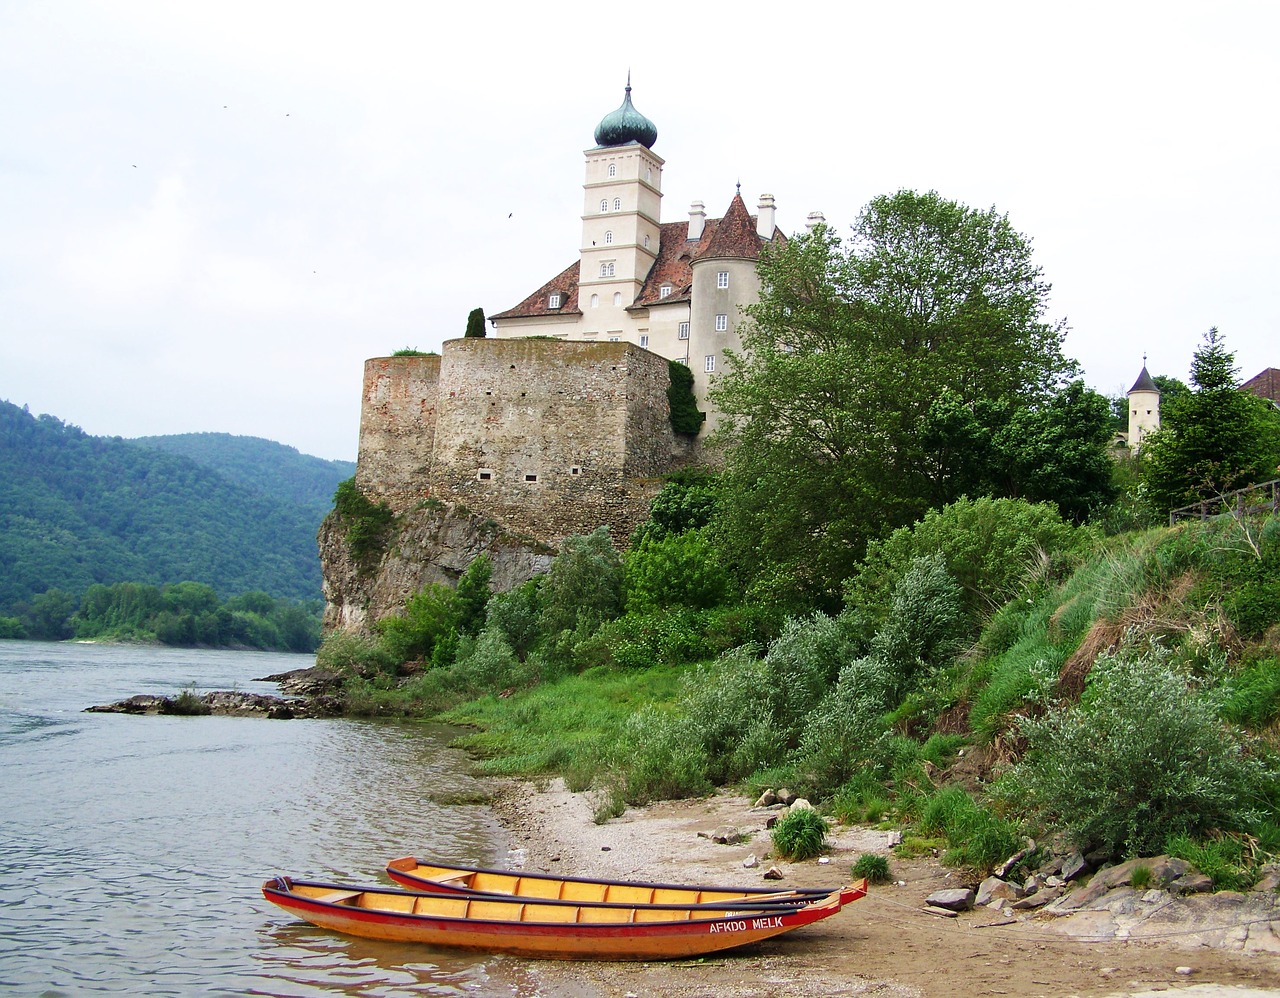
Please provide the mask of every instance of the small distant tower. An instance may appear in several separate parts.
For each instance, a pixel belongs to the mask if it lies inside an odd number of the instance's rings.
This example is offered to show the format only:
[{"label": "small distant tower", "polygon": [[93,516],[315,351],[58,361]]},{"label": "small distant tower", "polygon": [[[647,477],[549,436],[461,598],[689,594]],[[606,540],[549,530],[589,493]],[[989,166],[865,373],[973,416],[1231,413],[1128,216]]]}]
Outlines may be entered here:
[{"label": "small distant tower", "polygon": [[1127,394],[1129,409],[1128,443],[1131,451],[1135,453],[1139,450],[1145,437],[1160,429],[1160,391],[1148,371],[1146,365],[1146,355],[1144,354],[1144,364],[1140,375]]}]

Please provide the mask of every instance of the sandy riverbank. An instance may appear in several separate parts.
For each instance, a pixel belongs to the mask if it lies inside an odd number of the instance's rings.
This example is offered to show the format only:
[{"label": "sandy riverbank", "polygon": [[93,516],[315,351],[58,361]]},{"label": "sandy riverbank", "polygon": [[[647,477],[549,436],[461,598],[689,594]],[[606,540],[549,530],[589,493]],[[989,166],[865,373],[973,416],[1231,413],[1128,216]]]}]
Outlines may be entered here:
[{"label": "sandy riverbank", "polygon": [[[1127,995],[1183,988],[1196,995],[1280,995],[1280,923],[1244,919],[1207,921],[1203,909],[1179,918],[1165,910],[1158,924],[1101,924],[1096,912],[1009,923],[995,911],[979,910],[948,920],[920,911],[924,897],[941,887],[958,886],[956,876],[933,860],[891,859],[894,877],[906,883],[877,888],[836,917],[754,947],[704,960],[662,964],[534,964],[530,970],[539,994],[584,998],[670,996],[677,998],[812,998],[816,996]],[[567,792],[558,779],[542,787],[520,782],[505,785],[495,807],[511,838],[511,866],[575,875],[647,880],[757,885],[770,864],[766,812],[753,810],[743,798],[724,796],[633,809],[603,825],[594,825],[589,797]],[[781,885],[835,885],[850,880],[850,865],[864,852],[890,853],[889,834],[865,829],[836,829],[828,863],[778,864],[786,875]],[[698,834],[731,824],[750,837],[737,845],[720,845]],[[756,869],[745,869],[742,861],[752,853],[761,861]],[[1141,940],[1115,941],[1118,934],[1149,935]]]}]

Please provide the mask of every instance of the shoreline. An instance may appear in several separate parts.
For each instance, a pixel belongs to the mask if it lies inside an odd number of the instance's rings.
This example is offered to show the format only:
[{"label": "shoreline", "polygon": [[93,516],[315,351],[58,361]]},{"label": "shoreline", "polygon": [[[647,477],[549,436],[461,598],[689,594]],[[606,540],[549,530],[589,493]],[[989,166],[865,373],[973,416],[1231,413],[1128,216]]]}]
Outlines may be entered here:
[{"label": "shoreline", "polygon": [[[895,883],[876,887],[837,916],[758,945],[700,960],[665,963],[532,963],[526,967],[548,993],[579,998],[619,998],[663,995],[677,998],[811,998],[815,994],[927,998],[956,995],[1120,996],[1181,989],[1197,995],[1280,995],[1280,957],[1280,921],[1248,924],[1241,894],[1216,904],[1209,895],[1166,903],[1152,923],[1096,911],[1009,921],[997,909],[979,908],[951,920],[923,912],[924,898],[937,889],[962,886],[964,879],[932,858],[900,859],[891,855],[894,833],[855,827],[833,827],[827,863],[772,861],[765,822],[771,812],[735,795],[656,803],[595,825],[590,794],[571,793],[559,778],[545,781],[497,780],[492,809],[509,836],[509,866],[564,875],[688,883],[758,885],[771,864],[784,873],[777,886],[834,886],[851,881],[851,864],[866,851],[888,855]],[[718,845],[708,836],[723,826],[735,826],[744,838],[733,845]],[[1280,896],[1260,900],[1280,920]],[[759,865],[743,867],[751,854]]]}]

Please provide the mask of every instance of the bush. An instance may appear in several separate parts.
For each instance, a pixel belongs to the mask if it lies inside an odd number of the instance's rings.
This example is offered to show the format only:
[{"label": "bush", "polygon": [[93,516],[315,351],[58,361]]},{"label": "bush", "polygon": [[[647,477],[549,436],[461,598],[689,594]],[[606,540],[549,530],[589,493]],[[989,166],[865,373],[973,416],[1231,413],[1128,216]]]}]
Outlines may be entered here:
[{"label": "bush", "polygon": [[963,630],[960,589],[947,572],[941,553],[925,557],[916,557],[895,585],[888,615],[871,642],[871,653],[885,668],[893,678],[888,694],[890,700],[900,699],[922,672],[943,666],[960,647]]},{"label": "bush", "polygon": [[644,613],[670,607],[701,609],[717,606],[724,600],[729,587],[728,573],[720,566],[717,553],[704,530],[691,530],[658,538],[644,537],[629,550],[624,559],[627,610]]},{"label": "bush", "polygon": [[620,750],[616,756],[617,768],[623,775],[625,801],[632,804],[643,804],[655,800],[666,800],[700,796],[710,792],[713,787],[707,775],[707,758],[692,727],[685,718],[646,706],[628,718],[622,733]]},{"label": "bush", "polygon": [[880,763],[886,755],[887,728],[883,720],[883,674],[875,660],[863,659],[844,667],[834,689],[818,703],[806,718],[799,745],[793,756],[793,764],[807,793],[825,796],[869,765]]},{"label": "bush", "polygon": [[879,884],[888,883],[891,879],[891,872],[887,858],[881,855],[868,853],[861,855],[851,868],[852,877],[856,879],[864,878],[871,884]]},{"label": "bush", "polygon": [[801,861],[820,854],[827,845],[828,824],[824,818],[811,808],[801,808],[792,810],[776,824],[772,832],[772,842],[780,857],[794,861]]},{"label": "bush", "polygon": [[1020,848],[1021,839],[1015,827],[973,799],[962,787],[947,787],[924,804],[917,828],[926,835],[943,835],[951,848],[943,856],[943,862],[987,871],[1003,861]]},{"label": "bush", "polygon": [[317,666],[342,674],[369,677],[380,674],[394,674],[399,663],[377,640],[353,632],[340,630],[331,632],[324,640],[316,655]]},{"label": "bush", "polygon": [[1152,853],[1176,834],[1199,836],[1213,829],[1242,829],[1261,815],[1260,788],[1275,772],[1254,755],[1242,734],[1219,720],[1220,699],[1210,692],[1190,685],[1185,674],[1169,665],[1169,654],[1154,650],[1145,654],[1127,653],[1098,660],[1081,704],[1054,709],[1041,718],[1021,720],[1021,728],[1029,744],[1027,756],[1009,774],[1004,791],[1082,846],[1100,846],[1113,855]]},{"label": "bush", "polygon": [[618,617],[622,608],[622,563],[606,528],[600,527],[588,535],[575,535],[566,539],[541,583],[539,593],[542,633],[552,636],[564,631],[580,631],[584,637],[605,621]]},{"label": "bush", "polygon": [[1230,679],[1226,685],[1222,715],[1227,721],[1259,731],[1280,716],[1280,660],[1273,657],[1254,663]]},{"label": "bush", "polygon": [[335,511],[343,521],[350,557],[359,567],[368,568],[381,554],[395,516],[385,503],[376,503],[367,498],[357,486],[354,477],[340,483],[335,491],[334,502]]}]

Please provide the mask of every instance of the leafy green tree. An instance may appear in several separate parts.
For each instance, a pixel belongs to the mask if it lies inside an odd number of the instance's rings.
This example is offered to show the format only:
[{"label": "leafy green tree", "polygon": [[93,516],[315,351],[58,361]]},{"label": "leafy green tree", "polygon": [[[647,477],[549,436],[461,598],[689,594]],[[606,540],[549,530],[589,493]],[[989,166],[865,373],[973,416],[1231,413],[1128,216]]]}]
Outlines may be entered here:
[{"label": "leafy green tree", "polygon": [[648,519],[636,531],[631,540],[633,547],[645,539],[656,539],[708,526],[714,518],[717,503],[715,474],[701,470],[685,470],[673,474],[650,504]]},{"label": "leafy green tree", "polygon": [[384,618],[377,625],[384,646],[395,660],[402,663],[422,659],[431,659],[437,644],[456,634],[459,615],[458,602],[454,588],[441,583],[429,583],[407,600],[402,613]]},{"label": "leafy green tree", "polygon": [[470,312],[468,316],[465,334],[465,338],[483,338],[486,336],[485,315],[482,308],[477,307]]},{"label": "leafy green tree", "polygon": [[1214,326],[1205,335],[1201,347],[1194,353],[1191,371],[1192,390],[1166,406],[1162,396],[1161,429],[1146,440],[1143,449],[1145,477],[1152,499],[1165,510],[1222,495],[1249,485],[1277,477],[1280,460],[1280,414],[1268,402],[1238,389],[1234,354],[1226,349],[1224,338]]},{"label": "leafy green tree", "polygon": [[455,591],[458,607],[458,621],[457,626],[459,633],[474,636],[479,633],[485,622],[487,604],[491,596],[490,583],[492,572],[492,561],[486,553],[481,553],[470,564],[459,579]]},{"label": "leafy green tree", "polygon": [[540,628],[544,634],[553,635],[566,630],[593,629],[601,623],[618,615],[622,608],[623,576],[621,559],[606,528],[601,527],[587,535],[575,535],[566,539],[542,581],[539,592],[542,622]]},{"label": "leafy green tree", "polygon": [[31,601],[29,610],[22,618],[27,637],[37,640],[62,640],[72,637],[74,633],[72,618],[77,610],[77,602],[73,594],[57,589],[50,589],[34,597]]},{"label": "leafy green tree", "polygon": [[709,609],[722,603],[728,590],[728,576],[719,563],[717,552],[704,531],[691,530],[680,534],[670,534],[659,539],[646,538],[629,550],[624,557],[627,612],[646,613],[669,607],[700,609]]},{"label": "leafy green tree", "polygon": [[730,356],[727,371],[711,392],[724,417],[722,439],[730,446],[722,494],[724,515],[719,534],[734,567],[751,581],[756,599],[836,607],[840,581],[850,575],[868,540],[919,517],[925,510],[959,496],[923,435],[931,407],[943,394],[977,413],[1008,413],[1052,399],[1077,368],[1061,353],[1065,325],[1046,323],[1049,287],[1031,258],[1031,243],[994,210],[974,210],[931,193],[902,192],[873,200],[857,219],[848,248],[825,226],[766,251],[759,267],[763,291],[743,332],[744,351]]},{"label": "leafy green tree", "polygon": [[673,431],[677,433],[695,435],[700,432],[702,425],[705,420],[705,413],[697,408],[695,395],[693,374],[687,365],[672,359],[669,363],[669,383],[667,391],[670,413],[670,420]]}]

